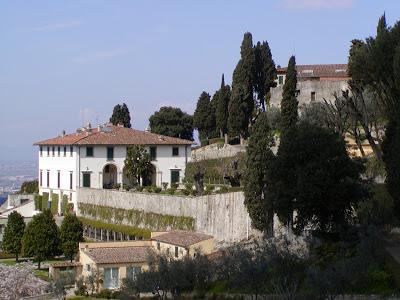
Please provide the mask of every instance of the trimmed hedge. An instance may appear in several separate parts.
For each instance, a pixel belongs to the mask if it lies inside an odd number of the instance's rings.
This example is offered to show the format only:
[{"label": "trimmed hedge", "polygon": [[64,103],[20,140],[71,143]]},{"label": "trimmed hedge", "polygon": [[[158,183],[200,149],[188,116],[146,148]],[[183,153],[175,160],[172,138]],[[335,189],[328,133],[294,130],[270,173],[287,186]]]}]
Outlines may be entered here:
[{"label": "trimmed hedge", "polygon": [[97,205],[85,203],[79,203],[78,206],[80,213],[85,216],[98,220],[120,224],[125,220],[134,227],[137,228],[140,226],[152,230],[165,230],[169,229],[176,230],[194,230],[195,224],[195,219],[191,217],[166,215],[147,212],[134,209],[125,210],[125,209]]},{"label": "trimmed hedge", "polygon": [[42,209],[42,196],[40,195],[36,195],[35,194],[34,199],[35,210],[37,210],[41,211]]},{"label": "trimmed hedge", "polygon": [[51,202],[51,211],[53,215],[59,214],[58,213],[58,207],[59,195],[54,193],[53,192],[51,199],[52,197]]},{"label": "trimmed hedge", "polygon": [[130,226],[126,225],[116,224],[106,223],[101,221],[95,220],[90,219],[82,217],[79,217],[79,218],[83,224],[83,225],[90,226],[94,228],[106,230],[110,230],[121,233],[126,234],[133,236],[141,237],[144,239],[149,239],[151,236],[151,231],[147,229],[144,229]]},{"label": "trimmed hedge", "polygon": [[44,191],[42,197],[42,201],[41,210],[43,211],[49,208],[49,193],[45,192]]},{"label": "trimmed hedge", "polygon": [[63,195],[61,211],[63,215],[67,215],[65,214],[69,211],[68,208],[69,208],[68,205],[68,197],[67,195]]}]

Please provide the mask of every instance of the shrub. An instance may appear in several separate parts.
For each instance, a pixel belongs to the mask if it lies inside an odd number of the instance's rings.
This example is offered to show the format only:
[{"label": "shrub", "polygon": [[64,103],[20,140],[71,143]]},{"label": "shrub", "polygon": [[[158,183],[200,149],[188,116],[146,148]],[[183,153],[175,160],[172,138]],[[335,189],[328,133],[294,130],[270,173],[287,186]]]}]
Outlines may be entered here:
[{"label": "shrub", "polygon": [[191,190],[185,189],[181,191],[185,196],[187,196],[191,194]]},{"label": "shrub", "polygon": [[167,190],[168,186],[168,182],[162,182],[163,189],[166,190]]},{"label": "shrub", "polygon": [[34,199],[35,209],[36,210],[37,210],[41,211],[42,209],[42,196],[40,195],[35,195]]},{"label": "shrub", "polygon": [[143,186],[137,186],[136,189],[137,191],[142,192],[144,188]]},{"label": "shrub", "polygon": [[151,193],[153,192],[153,186],[146,186],[145,189],[146,192]]},{"label": "shrub", "polygon": [[224,138],[211,138],[213,139],[209,139],[209,143],[210,145],[213,144],[224,144],[225,140]]},{"label": "shrub", "polygon": [[160,193],[162,190],[162,188],[158,187],[154,187],[153,190],[155,193]]},{"label": "shrub", "polygon": [[215,186],[213,185],[211,185],[207,184],[206,187],[206,192],[210,194],[211,193],[215,190]]},{"label": "shrub", "polygon": [[226,186],[221,186],[217,192],[218,193],[228,193],[229,192],[229,188]]},{"label": "shrub", "polygon": [[112,190],[113,189],[119,190],[121,188],[121,184],[119,183],[115,184],[112,186]]},{"label": "shrub", "polygon": [[176,189],[177,188],[172,188],[172,187],[168,189],[167,192],[172,195],[175,193]]},{"label": "shrub", "polygon": [[200,141],[202,147],[205,146],[209,145],[209,140],[205,139],[201,140]]},{"label": "shrub", "polygon": [[51,211],[53,215],[59,214],[58,213],[58,206],[59,196],[60,195],[52,193],[54,194],[52,194],[51,205]]},{"label": "shrub", "polygon": [[171,183],[171,189],[177,189],[179,187],[179,183]]},{"label": "shrub", "polygon": [[41,210],[43,211],[49,208],[49,202],[48,204],[49,200],[49,193],[45,192],[44,191],[42,197],[42,201]]}]

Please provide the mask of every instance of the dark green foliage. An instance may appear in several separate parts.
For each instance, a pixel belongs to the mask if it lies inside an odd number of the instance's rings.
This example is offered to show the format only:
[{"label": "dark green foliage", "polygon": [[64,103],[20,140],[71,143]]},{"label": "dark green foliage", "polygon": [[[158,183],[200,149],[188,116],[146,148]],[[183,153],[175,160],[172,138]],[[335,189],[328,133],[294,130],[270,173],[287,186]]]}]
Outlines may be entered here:
[{"label": "dark green foliage", "polygon": [[193,116],[193,124],[195,128],[199,131],[199,135],[201,139],[205,138],[209,138],[215,129],[215,111],[213,106],[211,103],[210,96],[207,92],[203,91],[198,100],[197,104],[196,109]]},{"label": "dark green foliage", "polygon": [[24,233],[25,228],[25,224],[24,219],[18,212],[15,211],[8,215],[7,224],[4,230],[4,234],[3,238],[2,247],[5,252],[10,253],[15,255],[17,261],[22,249],[22,240]]},{"label": "dark green foliage", "polygon": [[267,171],[271,162],[275,158],[271,148],[274,144],[274,140],[272,132],[269,126],[266,112],[260,114],[252,130],[247,148],[246,167],[244,184],[245,204],[252,220],[252,226],[261,231],[270,231],[273,217],[273,208],[272,203],[268,202],[266,197],[267,189],[266,183],[267,175]]},{"label": "dark green foliage", "polygon": [[[309,226],[314,230],[325,232],[341,232],[352,219],[353,208],[364,195],[365,191],[360,179],[361,165],[351,160],[347,154],[344,140],[331,130],[315,126],[308,123],[302,123],[297,127],[292,129],[281,142],[277,156],[268,171],[267,197],[272,203],[281,221],[287,224],[292,224],[295,231],[300,234],[304,228]],[[296,216],[292,223],[292,215],[296,210]]]},{"label": "dark green foliage", "polygon": [[49,193],[45,192],[44,191],[42,197],[42,201],[41,210],[43,211],[49,208]]},{"label": "dark green foliage", "polygon": [[271,51],[267,41],[263,41],[262,43],[258,42],[254,48],[255,54],[255,64],[254,87],[255,91],[261,107],[264,112],[265,110],[265,105],[269,106],[268,100],[270,96],[269,94],[270,88],[276,86],[275,78],[276,80],[276,69],[274,61],[273,62]]},{"label": "dark green foliage", "polygon": [[140,186],[141,179],[145,178],[150,175],[151,169],[150,170],[151,165],[151,161],[149,153],[145,150],[143,146],[134,145],[136,146],[131,146],[127,148],[127,154],[126,158],[124,162],[124,171],[128,177],[132,182],[136,180]]},{"label": "dark green foliage", "polygon": [[298,101],[296,95],[297,76],[295,56],[292,56],[289,61],[286,74],[286,79],[283,88],[281,107],[281,132],[283,136],[292,128],[295,127],[298,120]]},{"label": "dark green foliage", "polygon": [[241,47],[241,57],[234,71],[232,81],[232,92],[228,110],[229,112],[228,125],[228,129],[231,136],[240,135],[244,137],[248,135],[248,126],[251,121],[254,108],[253,89],[254,89],[255,57],[251,33],[247,32],[244,36]]},{"label": "dark green foliage", "polygon": [[42,196],[40,195],[35,195],[34,199],[35,209],[36,210],[37,210],[41,211],[42,209]]},{"label": "dark green foliage", "polygon": [[349,55],[349,74],[356,83],[362,87],[371,91],[375,96],[379,108],[383,110],[388,123],[382,145],[383,159],[386,167],[387,179],[386,179],[388,191],[392,195],[394,202],[394,210],[398,219],[400,216],[400,173],[398,166],[400,165],[400,124],[399,125],[400,114],[400,22],[398,22],[392,27],[388,27],[386,23],[385,15],[383,15],[378,22],[376,37],[369,37],[365,41],[357,40],[353,40]]},{"label": "dark green foliage", "polygon": [[227,123],[228,121],[228,111],[229,103],[231,95],[231,90],[229,85],[225,85],[224,76],[225,75],[222,75],[221,89],[218,92],[218,101],[217,101],[215,113],[216,117],[216,126],[219,130],[220,131],[220,135],[222,138],[224,134],[227,133],[228,127]]},{"label": "dark green foliage", "polygon": [[25,231],[23,238],[23,245],[24,255],[29,257],[33,257],[38,263],[38,267],[40,270],[40,265],[43,260],[51,258],[59,254],[60,250],[59,230],[52,215],[50,210],[48,209],[43,212],[34,216],[32,220],[28,224]]},{"label": "dark green foliage", "polygon": [[149,119],[151,132],[163,135],[185,139],[189,140],[193,140],[193,117],[188,114],[184,112],[179,108],[171,107],[161,107],[159,111],[154,113]]},{"label": "dark green foliage", "polygon": [[31,181],[27,181],[23,183],[22,184],[20,189],[20,193],[25,194],[31,194],[38,193],[38,180],[35,180]]},{"label": "dark green foliage", "polygon": [[114,107],[112,115],[110,119],[110,122],[114,125],[122,124],[123,126],[127,128],[131,128],[131,119],[129,110],[126,104],[124,102],[122,105],[118,104]]},{"label": "dark green foliage", "polygon": [[60,230],[60,237],[61,249],[66,257],[72,262],[74,256],[78,251],[78,246],[79,242],[84,242],[83,235],[83,226],[81,221],[73,214],[68,214],[64,218],[61,225]]}]

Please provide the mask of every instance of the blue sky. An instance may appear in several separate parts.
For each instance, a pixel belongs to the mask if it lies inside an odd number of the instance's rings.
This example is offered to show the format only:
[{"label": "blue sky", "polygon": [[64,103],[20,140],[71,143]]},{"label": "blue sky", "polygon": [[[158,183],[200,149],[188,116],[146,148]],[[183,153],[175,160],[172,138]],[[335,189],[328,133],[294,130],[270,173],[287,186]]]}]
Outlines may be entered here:
[{"label": "blue sky", "polygon": [[343,63],[347,62],[348,48],[352,39],[373,35],[380,15],[385,11],[389,25],[400,19],[400,0],[319,0],[223,1],[219,0],[185,1],[133,1],[83,1],[39,1],[1,1],[0,8],[0,160],[36,160],[36,149],[32,146],[33,142],[58,135],[63,130],[72,131],[89,121],[93,124],[107,122],[115,104],[126,102],[131,112],[133,127],[143,129],[147,126],[149,116],[163,105],[178,106],[189,113],[193,112],[198,97],[203,90],[213,93],[220,85],[221,74],[225,73],[226,82],[230,83],[232,72],[238,60],[243,32],[251,31],[254,42],[265,39],[269,42],[276,64],[285,65],[290,55],[295,53],[298,64]]}]

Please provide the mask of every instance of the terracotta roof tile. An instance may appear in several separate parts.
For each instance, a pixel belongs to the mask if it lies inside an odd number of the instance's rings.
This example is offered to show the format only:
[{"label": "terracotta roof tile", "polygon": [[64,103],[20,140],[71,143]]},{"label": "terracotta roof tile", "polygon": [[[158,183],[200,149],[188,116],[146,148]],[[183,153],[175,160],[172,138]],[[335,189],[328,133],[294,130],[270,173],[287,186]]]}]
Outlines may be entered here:
[{"label": "terracotta roof tile", "polygon": [[170,244],[185,247],[187,247],[206,240],[213,238],[212,236],[200,233],[187,231],[171,231],[152,238],[153,240]]},{"label": "terracotta roof tile", "polygon": [[119,247],[97,248],[90,248],[83,253],[87,254],[95,263],[103,264],[120,263],[129,263],[146,262],[150,247],[138,246],[132,246],[130,247]]},{"label": "terracotta roof tile", "polygon": [[161,135],[139,130],[117,126],[112,125],[108,125],[99,130],[97,128],[93,129],[89,129],[82,131],[37,142],[33,145],[190,145],[194,142],[187,140]]},{"label": "terracotta roof tile", "polygon": [[[331,77],[329,78],[341,77],[339,78],[345,77],[345,78],[349,77],[347,73],[347,64],[322,64],[318,65],[296,65],[296,69],[298,73],[298,77],[302,78],[313,77]],[[278,73],[285,73],[287,68],[277,68]]]}]

